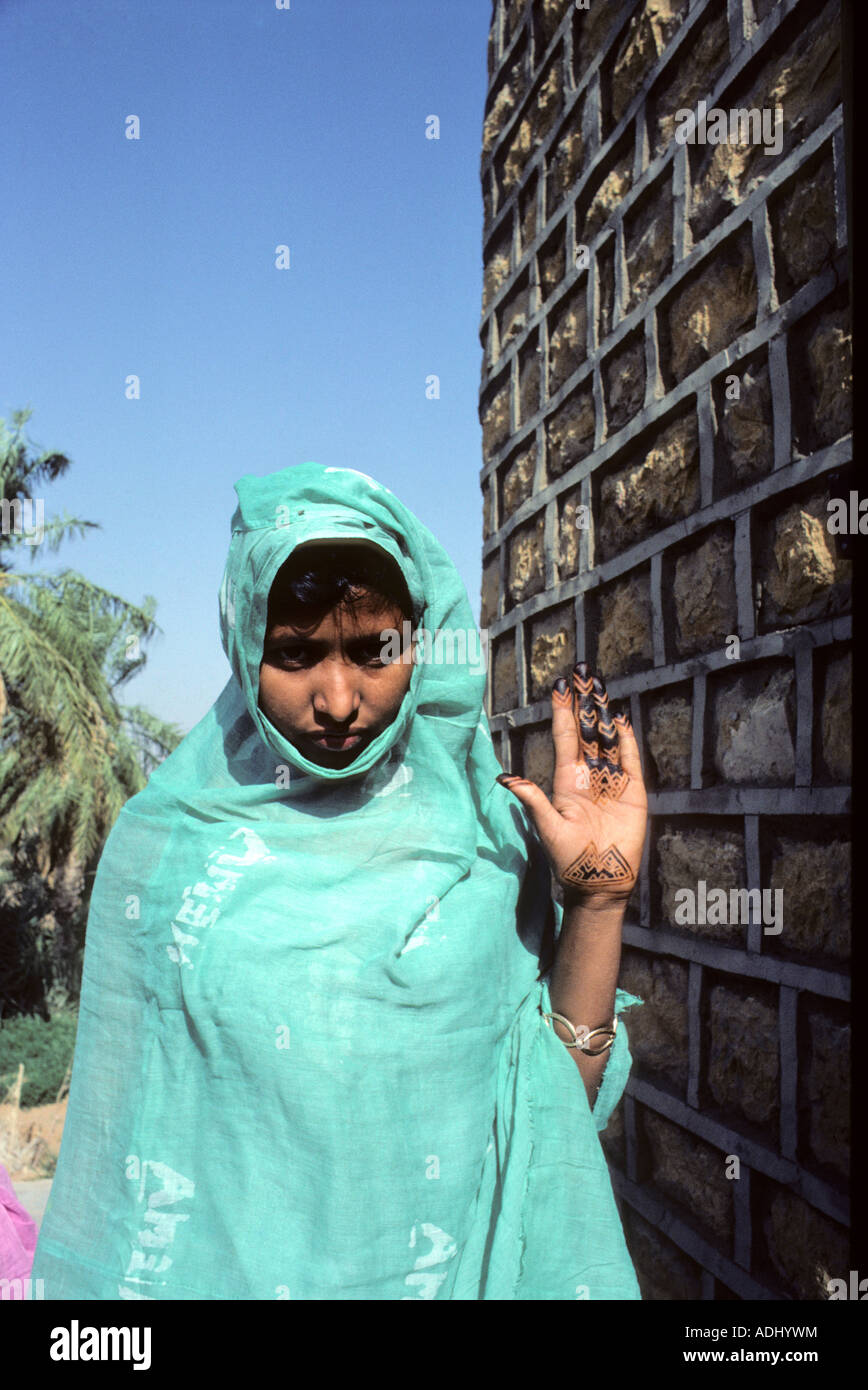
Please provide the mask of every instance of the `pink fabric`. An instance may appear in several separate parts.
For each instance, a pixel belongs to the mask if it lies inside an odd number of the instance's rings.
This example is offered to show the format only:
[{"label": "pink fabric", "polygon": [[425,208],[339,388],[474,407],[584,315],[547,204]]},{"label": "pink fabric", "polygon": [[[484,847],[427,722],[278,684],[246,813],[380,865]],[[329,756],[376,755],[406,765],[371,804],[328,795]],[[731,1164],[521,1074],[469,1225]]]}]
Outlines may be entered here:
[{"label": "pink fabric", "polygon": [[23,1288],[16,1288],[15,1284],[9,1285],[3,1281],[22,1281],[29,1280],[37,1242],[38,1229],[36,1224],[21,1205],[16,1196],[12,1182],[5,1167],[0,1163],[0,1298],[24,1298]]}]

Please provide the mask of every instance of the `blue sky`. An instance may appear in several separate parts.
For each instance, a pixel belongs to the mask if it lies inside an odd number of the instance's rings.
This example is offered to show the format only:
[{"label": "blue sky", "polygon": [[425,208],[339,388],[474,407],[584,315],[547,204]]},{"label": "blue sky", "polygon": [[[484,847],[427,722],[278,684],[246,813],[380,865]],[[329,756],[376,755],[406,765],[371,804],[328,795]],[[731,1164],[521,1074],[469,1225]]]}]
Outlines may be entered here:
[{"label": "blue sky", "polygon": [[[490,0],[292,0],[288,11],[270,0],[0,0],[0,137],[4,168],[0,416],[30,404],[29,435],[36,446],[66,453],[74,463],[65,478],[44,490],[46,517],[65,510],[102,524],[52,557],[36,549],[36,567],[70,566],[134,602],[153,593],[163,634],[151,643],[146,670],[127,687],[125,697],[188,729],[205,713],[230,675],[217,627],[217,592],[228,545],[236,478],[310,460],[362,469],[390,487],[441,540],[461,572],[478,620],[481,538],[481,434],[476,408],[481,364],[482,208],[479,174]],[[290,269],[275,269],[275,247],[290,246]],[[141,399],[125,399],[125,379],[140,376]],[[429,373],[440,376],[440,400],[425,398]],[[426,116],[440,119],[440,140],[426,139]],[[140,140],[124,136],[129,115],[140,117]]]}]

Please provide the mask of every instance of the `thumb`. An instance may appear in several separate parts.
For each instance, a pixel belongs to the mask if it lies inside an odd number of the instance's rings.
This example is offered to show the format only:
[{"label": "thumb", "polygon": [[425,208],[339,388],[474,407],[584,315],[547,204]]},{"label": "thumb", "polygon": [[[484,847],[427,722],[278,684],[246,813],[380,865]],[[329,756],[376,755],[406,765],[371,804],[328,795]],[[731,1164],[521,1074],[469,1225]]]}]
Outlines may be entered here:
[{"label": "thumb", "polygon": [[495,780],[516,796],[528,810],[539,834],[544,841],[553,842],[561,825],[561,817],[540,787],[531,781],[516,774],[502,773]]}]

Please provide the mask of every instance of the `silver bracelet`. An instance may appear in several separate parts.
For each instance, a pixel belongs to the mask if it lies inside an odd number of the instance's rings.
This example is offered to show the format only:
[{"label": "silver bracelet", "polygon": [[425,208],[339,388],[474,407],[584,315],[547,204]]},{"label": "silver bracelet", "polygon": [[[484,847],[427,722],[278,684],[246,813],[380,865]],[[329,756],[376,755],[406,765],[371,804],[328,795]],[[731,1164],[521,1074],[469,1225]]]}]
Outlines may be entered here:
[{"label": "silver bracelet", "polygon": [[[577,1048],[587,1055],[592,1056],[599,1056],[612,1046],[615,1039],[618,1023],[617,1014],[613,1019],[611,1028],[605,1027],[591,1030],[585,1025],[574,1026],[569,1020],[562,1015],[554,1012],[548,1013],[540,1010],[547,1027],[551,1027],[551,1020],[556,1020],[562,1023],[572,1034],[572,1041],[564,1042],[565,1047]],[[590,1040],[601,1034],[605,1035],[608,1039],[600,1048],[592,1049],[586,1045]]]}]

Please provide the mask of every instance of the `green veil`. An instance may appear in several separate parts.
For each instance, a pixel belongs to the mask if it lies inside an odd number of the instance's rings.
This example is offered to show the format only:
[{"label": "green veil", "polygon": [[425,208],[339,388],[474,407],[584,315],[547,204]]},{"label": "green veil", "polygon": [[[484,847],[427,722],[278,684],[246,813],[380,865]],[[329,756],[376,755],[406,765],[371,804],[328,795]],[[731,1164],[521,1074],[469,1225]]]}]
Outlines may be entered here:
[{"label": "green veil", "polygon": [[[32,1268],[48,1299],[636,1299],[640,1297],[598,1136],[624,1089],[631,1062],[625,1027],[619,1028],[593,1112],[574,1061],[539,1014],[550,1007],[546,972],[561,914],[551,906],[549,868],[523,810],[502,786],[483,705],[485,665],[465,588],[444,549],[388,489],[355,471],[305,463],[262,477],[241,478],[220,602],[221,636],[234,673],[212,708],[122,810],[100,860],[89,916],[74,1066],[61,1153]],[[398,718],[340,772],[310,763],[260,712],[256,699],[269,591],[278,570],[297,545],[325,537],[372,541],[397,560],[431,643],[431,659],[416,663]],[[642,1002],[619,989],[615,1009]]]}]

